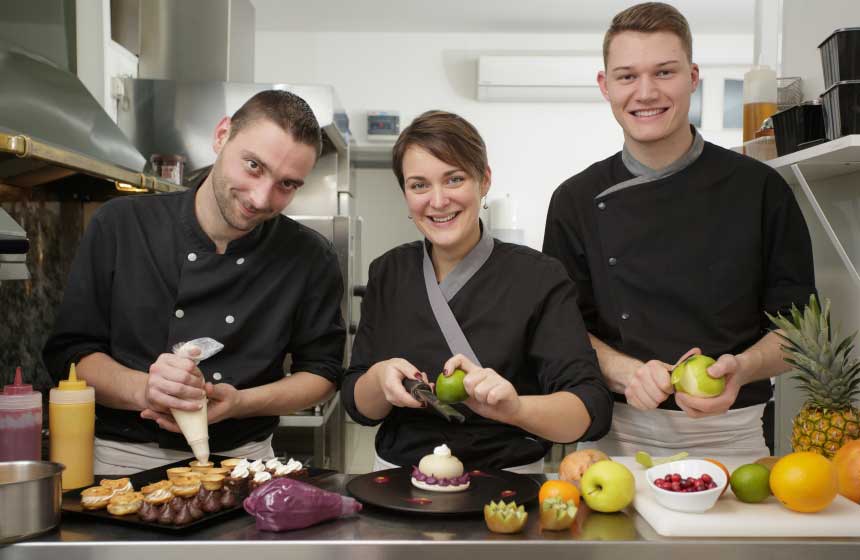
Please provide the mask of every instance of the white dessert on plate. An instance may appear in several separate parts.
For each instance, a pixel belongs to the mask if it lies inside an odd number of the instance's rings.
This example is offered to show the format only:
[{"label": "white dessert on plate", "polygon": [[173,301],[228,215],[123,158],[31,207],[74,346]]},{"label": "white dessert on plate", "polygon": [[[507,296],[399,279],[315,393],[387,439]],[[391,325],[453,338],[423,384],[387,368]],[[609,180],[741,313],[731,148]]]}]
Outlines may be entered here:
[{"label": "white dessert on plate", "polygon": [[459,492],[468,489],[470,485],[470,478],[468,473],[464,473],[463,463],[453,455],[447,445],[443,444],[434,449],[433,453],[423,457],[417,467],[413,467],[411,482],[415,487],[425,490],[437,492]]}]

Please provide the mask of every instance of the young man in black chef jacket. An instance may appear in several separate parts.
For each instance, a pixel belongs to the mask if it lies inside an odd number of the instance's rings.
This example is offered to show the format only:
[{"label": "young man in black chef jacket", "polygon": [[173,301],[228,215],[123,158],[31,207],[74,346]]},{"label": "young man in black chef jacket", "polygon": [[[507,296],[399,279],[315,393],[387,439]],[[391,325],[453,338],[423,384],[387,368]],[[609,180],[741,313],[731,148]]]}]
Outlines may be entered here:
[{"label": "young man in black chef jacket", "polygon": [[[546,223],[544,252],[561,260],[577,285],[579,305],[605,377],[616,399],[612,430],[596,446],[611,454],[632,455],[639,449],[665,455],[682,448],[696,455],[768,455],[761,428],[761,414],[772,393],[770,378],[787,370],[776,333],[770,333],[766,313],[784,312],[793,304],[804,305],[815,290],[811,244],[806,224],[792,192],[777,173],[764,164],[704,141],[688,120],[690,98],[699,83],[699,69],[692,61],[692,39],[686,20],[674,7],[660,3],[638,4],[616,15],[604,39],[605,70],[598,73],[598,84],[625,136],[623,150],[563,182],[552,196]],[[716,359],[707,374],[726,379],[725,391],[716,398],[699,398],[673,391],[669,370],[682,359],[699,351]]]},{"label": "young man in black chef jacket", "polygon": [[[312,406],[333,394],[341,374],[345,334],[340,308],[343,286],[334,249],[320,235],[281,214],[311,171],[321,151],[321,130],[308,104],[300,98],[285,91],[264,91],[254,96],[230,118],[221,119],[215,130],[213,147],[218,156],[210,173],[197,185],[182,193],[118,198],[107,203],[93,216],[76,255],[53,333],[44,348],[44,360],[55,379],[61,378],[76,361],[78,375],[95,388],[97,407],[95,473],[125,474],[189,457],[188,447],[169,409],[196,410],[202,397],[207,396],[210,452],[255,458],[272,457],[271,437],[281,415]],[[175,343],[208,336],[224,344],[224,350],[196,366],[192,360],[169,353]],[[284,375],[283,364],[288,352],[292,360],[292,376]]]}]

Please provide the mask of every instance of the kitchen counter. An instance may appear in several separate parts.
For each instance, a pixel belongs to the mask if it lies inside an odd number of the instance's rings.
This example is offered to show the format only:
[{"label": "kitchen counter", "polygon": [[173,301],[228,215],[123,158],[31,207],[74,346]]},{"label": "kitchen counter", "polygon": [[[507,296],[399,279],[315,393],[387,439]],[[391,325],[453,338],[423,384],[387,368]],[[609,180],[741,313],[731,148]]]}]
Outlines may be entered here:
[{"label": "kitchen counter", "polygon": [[[526,531],[517,535],[497,535],[488,531],[482,518],[445,518],[411,517],[387,511],[365,508],[358,516],[324,523],[307,529],[281,533],[258,532],[251,517],[244,514],[200,530],[176,535],[160,531],[147,531],[115,524],[94,525],[90,519],[66,515],[58,529],[26,541],[0,548],[0,557],[4,560],[30,559],[95,560],[146,556],[152,560],[229,558],[270,558],[298,560],[340,557],[359,558],[407,558],[417,560],[433,558],[504,559],[522,560],[538,553],[541,558],[633,558],[640,560],[674,557],[700,560],[721,559],[804,559],[813,557],[817,560],[857,557],[860,553],[860,539],[684,539],[659,537],[637,513],[603,514],[581,511],[575,530],[562,532],[540,532],[536,505],[531,508]],[[333,475],[319,484],[326,489],[344,493],[348,475]]]}]

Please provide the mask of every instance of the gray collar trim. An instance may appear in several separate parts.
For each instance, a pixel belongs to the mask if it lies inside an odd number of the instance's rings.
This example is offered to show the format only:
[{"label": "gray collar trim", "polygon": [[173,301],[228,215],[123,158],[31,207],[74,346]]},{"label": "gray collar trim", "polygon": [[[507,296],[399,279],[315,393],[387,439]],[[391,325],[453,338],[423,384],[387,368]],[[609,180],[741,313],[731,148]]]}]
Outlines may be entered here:
[{"label": "gray collar trim", "polygon": [[661,169],[655,170],[636,160],[625,145],[622,151],[622,162],[634,177],[610,187],[598,194],[594,199],[599,199],[611,194],[634,186],[659,180],[675,174],[692,165],[702,154],[704,147],[704,140],[700,133],[693,127],[691,127],[694,134],[693,143],[687,152],[676,161]]},{"label": "gray collar trim", "polygon": [[[446,277],[439,285],[447,303],[449,302],[486,262],[489,258],[494,248],[494,242],[492,237],[486,230],[481,222],[481,237],[478,243]],[[430,261],[430,256],[428,249],[429,241],[425,240],[424,247],[425,261]]]}]

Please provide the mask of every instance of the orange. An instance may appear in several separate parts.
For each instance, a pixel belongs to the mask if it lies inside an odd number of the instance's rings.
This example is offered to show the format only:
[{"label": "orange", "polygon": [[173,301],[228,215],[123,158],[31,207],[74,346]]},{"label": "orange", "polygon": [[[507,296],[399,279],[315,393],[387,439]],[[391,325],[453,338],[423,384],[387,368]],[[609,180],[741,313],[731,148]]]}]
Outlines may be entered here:
[{"label": "orange", "polygon": [[[717,466],[725,473],[727,481],[730,480],[731,476],[730,472],[725,466],[725,465],[718,461],[714,459],[710,458],[704,458],[705,461],[712,463]],[[720,496],[721,496],[725,493],[729,486],[728,482],[723,489]]]},{"label": "orange", "polygon": [[840,494],[855,502],[860,503],[860,440],[852,440],[843,445],[838,451],[834,457],[833,461],[837,470],[838,484],[838,490]]},{"label": "orange", "polygon": [[572,499],[577,507],[580,505],[580,493],[576,486],[570,482],[559,480],[549,480],[542,485],[539,492],[539,502],[543,503],[546,498],[559,497],[563,503]]},{"label": "orange", "polygon": [[816,512],[825,508],[836,498],[838,487],[837,468],[829,459],[813,452],[796,452],[785,456],[774,465],[771,471],[769,480],[772,492],[783,505],[791,510],[805,513]]}]

